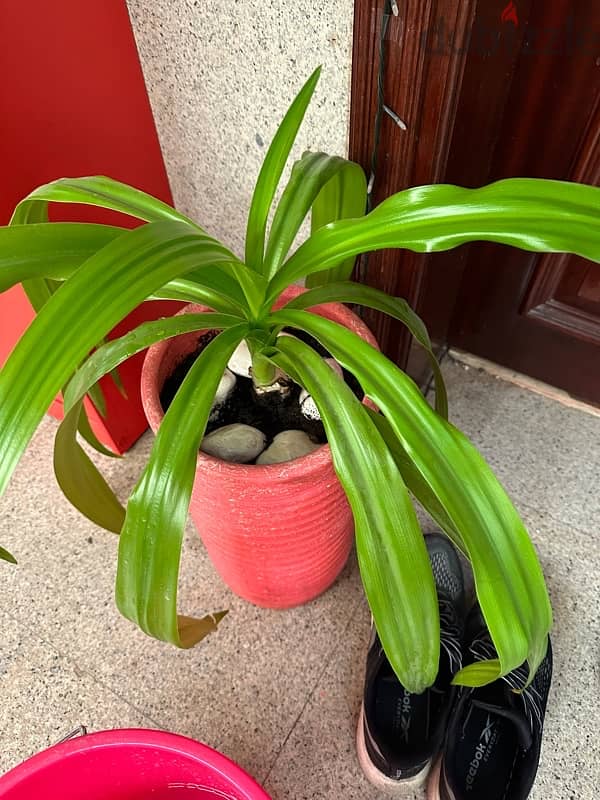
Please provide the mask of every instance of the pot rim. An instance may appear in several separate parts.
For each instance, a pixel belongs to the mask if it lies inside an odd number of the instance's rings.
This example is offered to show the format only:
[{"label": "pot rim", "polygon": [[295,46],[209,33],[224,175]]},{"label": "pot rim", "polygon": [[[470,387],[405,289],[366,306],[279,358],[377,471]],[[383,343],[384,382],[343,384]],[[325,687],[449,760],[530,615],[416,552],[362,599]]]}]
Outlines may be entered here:
[{"label": "pot rim", "polygon": [[[251,470],[254,476],[263,476],[270,479],[303,477],[320,470],[332,461],[329,443],[324,443],[312,452],[288,461],[268,465],[246,464],[225,461],[198,450],[197,467],[217,469],[224,475],[241,476],[242,471]],[[169,349],[172,339],[165,339],[153,345],[149,348],[143,363],[141,378],[141,392],[143,405],[150,427],[156,433],[165,414],[160,403],[160,390],[156,378],[160,365]],[[342,324],[357,333],[370,344],[379,349],[373,333],[361,319],[342,303],[329,303],[310,307],[309,311],[319,314]],[[307,290],[302,286],[290,286],[282,293],[272,308],[276,309],[282,307],[287,302]],[[201,304],[190,303],[183,307],[177,314],[211,312],[210,308]],[[374,404],[365,396],[362,403],[374,409]],[[206,332],[198,330],[198,335]]]},{"label": "pot rim", "polygon": [[185,736],[162,730],[135,728],[118,728],[91,733],[56,744],[31,756],[0,777],[0,795],[17,788],[26,780],[57,763],[63,762],[75,754],[111,748],[154,748],[174,755],[184,755],[192,759],[214,774],[218,774],[228,782],[248,800],[272,800],[251,775],[235,762],[220,752],[203,743]]}]

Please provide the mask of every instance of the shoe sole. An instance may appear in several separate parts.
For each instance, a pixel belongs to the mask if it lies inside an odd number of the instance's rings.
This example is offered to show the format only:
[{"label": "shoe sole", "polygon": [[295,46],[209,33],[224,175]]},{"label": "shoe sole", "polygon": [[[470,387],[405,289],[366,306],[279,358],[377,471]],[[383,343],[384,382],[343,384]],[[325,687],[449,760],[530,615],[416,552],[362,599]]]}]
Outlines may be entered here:
[{"label": "shoe sole", "polygon": [[[442,757],[439,755],[429,774],[429,779],[427,785],[427,800],[443,800],[440,791],[440,784],[442,779],[441,774],[441,769]],[[446,792],[445,796],[450,800],[456,800],[455,796],[446,785],[445,792]]]},{"label": "shoe sole", "polygon": [[364,736],[364,709],[361,707],[357,728],[356,745],[358,760],[361,768],[365,776],[370,783],[385,794],[401,796],[405,793],[422,789],[426,784],[431,765],[430,760],[417,775],[410,778],[397,780],[390,778],[375,767],[368,754]]}]

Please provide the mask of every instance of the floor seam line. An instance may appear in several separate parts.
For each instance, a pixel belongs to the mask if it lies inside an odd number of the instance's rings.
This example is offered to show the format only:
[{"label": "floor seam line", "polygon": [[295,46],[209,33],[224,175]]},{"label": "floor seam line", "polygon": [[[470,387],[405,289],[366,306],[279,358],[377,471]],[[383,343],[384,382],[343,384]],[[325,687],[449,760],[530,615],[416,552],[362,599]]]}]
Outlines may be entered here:
[{"label": "floor seam line", "polygon": [[131,709],[158,728],[162,728],[161,723],[156,720],[147,713],[134,704],[87,668],[79,664],[75,658],[67,654],[56,646],[50,639],[33,629],[8,609],[4,609],[4,612],[15,622],[20,626],[24,627],[29,634],[47,647],[51,648],[58,656],[75,669],[76,675],[86,675],[97,685],[109,692],[127,705]]},{"label": "floor seam line", "polygon": [[359,598],[355,603],[337,642],[326,655],[326,660],[325,664],[319,673],[302,707],[291,726],[268,769],[267,774],[261,779],[260,783],[264,787],[270,776],[279,758],[297,725],[313,697],[320,682],[328,667],[331,657],[337,648],[342,637],[346,632],[350,626],[363,599]]}]

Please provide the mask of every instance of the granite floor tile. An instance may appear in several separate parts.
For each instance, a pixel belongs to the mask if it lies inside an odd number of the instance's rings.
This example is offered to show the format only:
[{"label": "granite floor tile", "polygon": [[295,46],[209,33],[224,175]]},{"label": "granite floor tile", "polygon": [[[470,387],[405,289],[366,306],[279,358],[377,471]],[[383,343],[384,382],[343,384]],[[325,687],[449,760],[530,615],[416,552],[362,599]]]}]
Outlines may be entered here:
[{"label": "granite floor tile", "polygon": [[[234,596],[215,572],[194,529],[190,526],[185,542],[179,608],[192,615],[227,608],[231,610],[217,632],[191,651],[183,651],[149,639],[119,615],[113,601],[117,538],[96,528],[67,505],[51,475],[51,443],[56,422],[46,419],[27,452],[0,507],[2,516],[2,541],[20,560],[17,568],[6,567],[2,580],[13,613],[27,628],[37,631],[48,641],[165,728],[197,738],[220,749],[258,777],[263,776],[296,719],[363,591],[353,556],[335,585],[326,594],[304,607],[281,612],[259,609]],[[150,441],[147,436],[124,461],[109,460],[109,470],[120,493],[124,494],[141,469]]]},{"label": "granite floor tile", "polygon": [[[275,800],[381,800],[388,796],[374,789],[363,776],[355,755],[355,735],[363,688],[364,664],[370,629],[370,614],[365,602],[360,602],[324,675],[312,694],[304,711],[273,766],[265,783],[265,788]],[[420,800],[420,796],[409,792],[402,795],[407,800]]]},{"label": "granite floor tile", "polygon": [[156,727],[154,722],[134,709],[123,699],[95,681],[93,677],[73,661],[63,656],[51,646],[31,633],[26,627],[0,609],[0,623],[2,634],[0,641],[0,689],[2,696],[0,707],[0,773],[12,768],[29,756],[54,744],[83,723],[90,732],[119,727]]},{"label": "granite floor tile", "polygon": [[[20,559],[17,567],[2,565],[2,607],[10,616],[2,648],[1,689],[13,702],[0,710],[0,730],[11,746],[3,748],[2,769],[52,742],[83,721],[95,728],[131,724],[153,724],[203,740],[231,756],[266,784],[276,800],[336,798],[381,800],[361,776],[354,754],[354,731],[360,701],[369,618],[354,557],[331,590],[306,607],[280,612],[257,609],[234,596],[216,574],[192,526],[186,531],[179,608],[192,615],[223,608],[231,610],[216,633],[192,651],[179,651],[147,638],[117,614],[113,600],[117,539],[84,519],[65,502],[52,477],[52,442],[57,423],[46,418],[29,447],[0,506],[0,541]],[[500,475],[526,520],[547,574],[556,616],[554,643],[556,665],[543,760],[534,800],[567,800],[591,797],[590,788],[600,785],[596,708],[600,679],[600,612],[597,595],[600,548],[595,538],[598,527],[598,420],[451,362],[444,367],[449,384],[452,420],[467,431]],[[124,460],[102,460],[119,495],[125,497],[141,471],[152,440],[146,435]],[[42,696],[44,708],[32,708],[30,697]]]},{"label": "granite floor tile", "polygon": [[548,584],[554,613],[553,643],[554,675],[548,706],[541,767],[531,800],[565,800],[594,798],[600,782],[600,747],[596,734],[600,720],[597,701],[600,694],[600,598],[598,594],[598,576],[600,572],[600,545],[586,534],[576,532],[558,523],[542,512],[527,512],[524,517],[536,546]]},{"label": "granite floor tile", "polygon": [[562,523],[591,532],[600,528],[600,418],[572,409],[478,370],[447,360],[443,367],[449,395],[450,420],[468,435],[488,461],[519,508],[526,506],[541,509]]},{"label": "granite floor tile", "polygon": [[[592,800],[600,783],[600,749],[595,731],[600,723],[597,702],[600,690],[600,602],[597,576],[600,570],[600,546],[591,548],[586,534],[575,534],[546,515],[532,511],[525,514],[548,582],[555,618],[553,634],[554,676],[548,709],[541,765],[531,800]],[[275,800],[335,800],[341,796],[350,800],[382,800],[386,796],[373,789],[364,779],[356,761],[354,739],[356,723],[361,701],[364,661],[369,631],[369,613],[364,603],[360,603],[322,679],[315,689],[303,713],[272,768],[265,785]],[[424,800],[424,793],[409,795],[410,800]]]}]

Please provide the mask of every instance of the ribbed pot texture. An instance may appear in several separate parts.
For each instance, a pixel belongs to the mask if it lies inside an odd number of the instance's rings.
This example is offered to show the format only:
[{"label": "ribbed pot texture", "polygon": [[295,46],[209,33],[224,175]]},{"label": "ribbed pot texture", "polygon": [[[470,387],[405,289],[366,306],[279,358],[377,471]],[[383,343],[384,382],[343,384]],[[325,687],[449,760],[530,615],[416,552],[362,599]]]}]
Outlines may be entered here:
[{"label": "ribbed pot texture", "polygon": [[[199,452],[190,513],[209,555],[221,577],[236,594],[257,605],[270,608],[285,608],[305,603],[321,594],[334,582],[346,563],[352,544],[354,527],[350,507],[334,471],[329,445],[324,445],[311,453],[292,461],[267,466],[232,464]],[[163,384],[180,361],[197,346],[199,331],[158,343],[149,349],[142,372],[141,385],[143,405],[150,425],[156,433],[164,415],[159,397]],[[310,310],[342,324],[376,347],[374,336],[360,319],[342,304],[326,304]],[[277,308],[305,290],[294,286],[287,289],[276,303]],[[191,304],[179,313],[208,311],[207,307]]]}]

